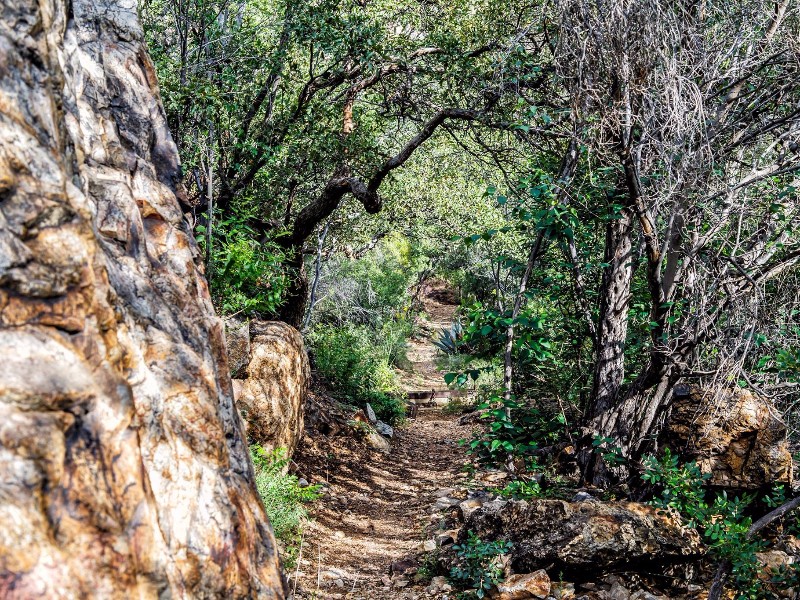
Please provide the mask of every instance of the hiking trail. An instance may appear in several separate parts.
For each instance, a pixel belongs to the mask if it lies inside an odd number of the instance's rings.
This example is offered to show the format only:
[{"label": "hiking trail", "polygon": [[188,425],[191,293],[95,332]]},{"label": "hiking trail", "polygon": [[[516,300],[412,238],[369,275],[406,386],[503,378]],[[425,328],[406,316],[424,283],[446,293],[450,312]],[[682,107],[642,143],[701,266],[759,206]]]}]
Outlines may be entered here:
[{"label": "hiking trail", "polygon": [[[463,487],[466,475],[461,470],[468,458],[457,441],[469,435],[470,427],[458,425],[458,414],[449,414],[439,406],[420,409],[417,417],[396,428],[390,451],[383,453],[366,447],[347,436],[325,438],[326,450],[309,448],[316,440],[303,444],[297,459],[302,475],[315,482],[325,481],[325,495],[310,507],[313,521],[305,530],[300,563],[288,571],[291,589],[297,588],[296,598],[365,600],[433,598],[418,587],[406,589],[389,584],[390,565],[421,552],[432,520],[431,507],[442,493],[451,488]],[[400,373],[405,391],[444,389],[443,373],[436,365],[437,350],[431,339],[452,322],[458,304],[446,288],[429,285],[422,299],[426,319],[419,324],[420,335],[409,341],[407,354],[411,369]]]}]

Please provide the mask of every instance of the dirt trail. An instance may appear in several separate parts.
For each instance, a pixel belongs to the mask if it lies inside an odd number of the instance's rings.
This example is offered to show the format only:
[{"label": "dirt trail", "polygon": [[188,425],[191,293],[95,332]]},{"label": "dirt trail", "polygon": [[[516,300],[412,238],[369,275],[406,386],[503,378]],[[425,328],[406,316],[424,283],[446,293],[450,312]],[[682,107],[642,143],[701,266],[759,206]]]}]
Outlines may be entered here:
[{"label": "dirt trail", "polygon": [[[290,572],[292,588],[297,578],[297,598],[315,599],[346,598],[369,600],[427,598],[418,590],[390,588],[383,584],[392,563],[420,552],[426,529],[430,522],[430,507],[436,500],[436,490],[459,487],[465,479],[461,469],[467,459],[457,441],[469,434],[469,427],[457,425],[457,417],[432,408],[419,410],[419,416],[397,429],[390,452],[384,453],[369,449],[351,437],[326,438],[323,446],[314,438],[303,443],[296,459],[303,475],[311,482],[327,481],[326,495],[312,508],[314,521],[306,530],[298,572]],[[426,313],[431,316],[424,328],[427,333],[411,341],[408,354],[413,371],[402,375],[405,389],[444,388],[442,377],[435,364],[436,351],[429,338],[450,323],[456,306],[430,293],[425,299]]]},{"label": "dirt trail", "polygon": [[431,341],[438,336],[443,328],[449,328],[453,321],[458,301],[451,291],[441,286],[431,285],[424,290],[422,302],[426,318],[418,324],[420,333],[409,340],[407,356],[411,366],[410,371],[399,371],[403,388],[407,391],[418,391],[444,388],[443,373],[436,365],[437,349]]}]

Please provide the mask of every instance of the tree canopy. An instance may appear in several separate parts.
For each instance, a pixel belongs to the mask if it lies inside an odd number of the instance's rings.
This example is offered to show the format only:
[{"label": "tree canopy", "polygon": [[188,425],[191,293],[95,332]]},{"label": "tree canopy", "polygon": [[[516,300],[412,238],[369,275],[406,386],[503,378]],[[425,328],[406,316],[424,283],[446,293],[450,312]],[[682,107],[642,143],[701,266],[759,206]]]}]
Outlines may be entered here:
[{"label": "tree canopy", "polygon": [[[396,305],[382,319],[413,309],[413,287],[434,276],[447,278],[462,294],[463,347],[472,354],[450,381],[493,377],[495,391],[506,399],[544,397],[568,404],[570,425],[585,439],[611,440],[630,461],[650,451],[677,382],[750,387],[788,409],[796,397],[797,340],[798,180],[800,93],[797,7],[789,1],[632,2],[571,0],[448,2],[325,0],[297,4],[275,0],[149,2],[141,5],[172,128],[184,163],[185,208],[205,246],[211,287],[224,312],[261,312],[307,328],[339,314],[373,314],[361,291],[350,295],[366,312],[325,309],[336,286],[357,271],[374,292],[370,271],[345,265],[407,247],[393,269],[405,270],[407,298],[389,294]],[[583,442],[585,476],[599,484],[625,476],[625,468],[605,464],[593,445]]]}]

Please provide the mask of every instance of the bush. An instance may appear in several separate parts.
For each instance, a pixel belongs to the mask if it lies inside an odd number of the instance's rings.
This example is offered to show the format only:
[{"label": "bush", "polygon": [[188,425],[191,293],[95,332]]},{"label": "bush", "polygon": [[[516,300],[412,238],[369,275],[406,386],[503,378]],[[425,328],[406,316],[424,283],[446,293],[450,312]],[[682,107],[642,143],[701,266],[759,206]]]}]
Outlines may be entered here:
[{"label": "bush", "polygon": [[320,498],[320,486],[301,487],[296,476],[284,472],[289,462],[285,449],[279,448],[269,452],[260,446],[254,445],[249,448],[255,470],[256,486],[265,508],[276,537],[284,546],[284,562],[291,563],[295,557],[295,549],[304,525],[309,517],[305,504]]},{"label": "bush", "polygon": [[[652,502],[656,506],[673,509],[679,512],[687,525],[698,530],[704,538],[712,555],[718,560],[730,561],[732,568],[732,587],[736,590],[736,600],[764,600],[780,598],[778,591],[787,589],[798,583],[798,572],[796,564],[784,572],[760,573],[763,569],[757,560],[756,553],[767,549],[767,541],[756,539],[749,539],[747,535],[753,519],[745,513],[755,501],[755,495],[749,494],[730,499],[725,491],[711,495],[704,485],[709,476],[702,474],[695,463],[679,464],[678,458],[667,449],[660,460],[652,456],[645,457],[643,461],[646,466],[641,479],[657,487],[659,493]],[[768,506],[781,505],[785,500],[782,486],[778,486],[772,496],[763,499]],[[763,575],[772,575],[769,580]]]},{"label": "bush", "polygon": [[450,580],[457,586],[461,588],[473,588],[476,598],[484,598],[487,592],[503,580],[503,569],[498,560],[499,556],[510,551],[512,543],[500,540],[490,542],[480,540],[474,532],[469,531],[467,541],[463,544],[457,544],[453,546],[456,556],[456,564],[450,569]]},{"label": "bush", "polygon": [[481,417],[486,423],[486,428],[478,433],[468,444],[468,452],[477,456],[481,463],[487,465],[505,465],[509,456],[530,458],[530,452],[538,447],[538,443],[544,440],[554,440],[559,436],[558,432],[563,426],[563,417],[559,415],[551,419],[535,408],[521,403],[513,398],[507,399],[496,396],[476,407],[484,411]]},{"label": "bush", "polygon": [[312,347],[315,366],[331,387],[332,394],[339,399],[364,407],[369,401],[380,420],[393,425],[401,421],[405,413],[405,409],[398,378],[391,365],[391,353],[378,340],[380,333],[374,333],[368,326],[340,326],[318,325],[309,333],[308,340]]},{"label": "bush", "polygon": [[[256,232],[242,219],[231,219],[218,223],[214,230],[211,262],[208,275],[213,303],[220,314],[227,315],[241,313],[247,315],[258,313],[264,316],[274,314],[280,305],[288,284],[288,276],[284,268],[285,252],[272,240],[258,241]],[[201,248],[205,253],[205,227],[201,225],[196,228]]]},{"label": "bush", "polygon": [[315,306],[313,317],[315,323],[329,323],[340,325],[348,323],[367,324],[378,330],[385,322],[396,321],[407,314],[410,308],[411,298],[408,291],[417,272],[414,253],[408,241],[401,234],[393,234],[385,239],[364,258],[354,259],[334,257],[324,265],[318,288],[318,302]]}]

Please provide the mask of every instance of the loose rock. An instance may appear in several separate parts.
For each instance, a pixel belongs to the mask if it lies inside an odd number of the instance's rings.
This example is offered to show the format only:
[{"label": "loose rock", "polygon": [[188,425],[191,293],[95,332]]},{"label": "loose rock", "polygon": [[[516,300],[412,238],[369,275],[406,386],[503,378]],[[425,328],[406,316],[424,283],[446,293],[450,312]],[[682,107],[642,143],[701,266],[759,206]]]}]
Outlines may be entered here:
[{"label": "loose rock", "polygon": [[391,449],[391,445],[389,441],[378,433],[374,431],[368,433],[365,439],[367,444],[372,448],[376,450],[387,452]]},{"label": "loose rock", "polygon": [[304,403],[310,376],[309,362],[302,338],[298,331],[283,322],[261,322],[255,321],[250,324],[251,344],[250,360],[246,367],[247,378],[239,381],[237,387],[236,405],[247,424],[247,434],[250,440],[269,450],[281,447],[291,456],[303,431]]},{"label": "loose rock", "polygon": [[523,574],[514,574],[509,576],[501,583],[497,587],[498,594],[497,596],[498,600],[525,600],[533,598],[545,598],[550,594],[551,584],[550,579],[545,570],[539,570],[533,573]]},{"label": "loose rock", "polygon": [[756,489],[776,483],[792,483],[792,459],[787,440],[787,428],[777,415],[778,411],[767,401],[744,389],[724,390],[705,390],[692,386],[676,386],[671,414],[661,435],[662,444],[677,452],[685,462],[695,461],[703,474],[710,474],[709,485],[740,489]]},{"label": "loose rock", "polygon": [[374,426],[377,432],[386,437],[391,438],[394,436],[394,429],[390,425],[378,420],[374,422]]}]

